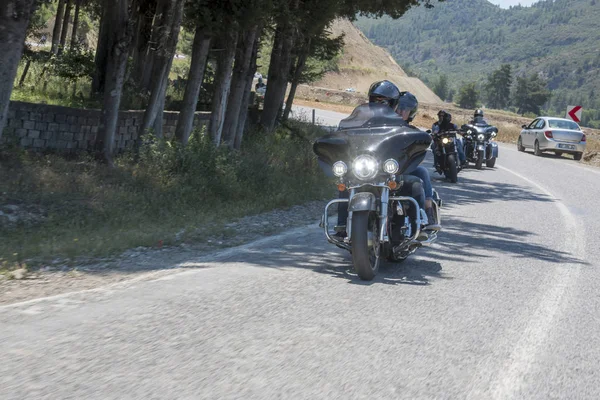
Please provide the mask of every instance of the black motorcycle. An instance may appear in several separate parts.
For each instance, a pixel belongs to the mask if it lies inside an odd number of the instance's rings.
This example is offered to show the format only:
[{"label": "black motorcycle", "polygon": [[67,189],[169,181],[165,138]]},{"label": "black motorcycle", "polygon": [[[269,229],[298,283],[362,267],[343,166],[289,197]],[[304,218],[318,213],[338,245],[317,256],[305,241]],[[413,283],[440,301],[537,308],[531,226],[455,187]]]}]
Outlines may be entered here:
[{"label": "black motorcycle", "polygon": [[[412,170],[422,162],[431,143],[431,135],[406,124],[395,112],[385,105],[368,103],[358,106],[348,118],[340,122],[338,131],[320,138],[314,144],[313,149],[320,161],[330,166],[337,180],[338,190],[348,191],[348,198],[341,198],[330,201],[326,206],[321,225],[329,242],[351,252],[355,270],[362,280],[371,280],[376,276],[382,256],[393,262],[401,262],[420,247],[428,245],[437,239],[437,231],[430,231],[423,239],[422,230],[428,218],[416,199],[422,192],[421,180],[404,172]],[[330,230],[329,211],[332,205],[346,202],[348,206],[348,216],[345,227],[336,227],[338,232],[345,231],[346,235],[335,235]],[[440,221],[439,208],[442,202],[434,192],[434,208],[438,225]]]},{"label": "black motorcycle", "polygon": [[[458,157],[456,136],[458,132],[454,130],[447,130],[445,131],[441,131],[433,135],[435,154],[434,161],[435,159],[434,167],[439,174],[442,174],[453,183],[456,183],[458,178],[457,175],[461,168],[460,167]],[[431,130],[428,131],[430,134]]]},{"label": "black motorcycle", "polygon": [[497,136],[498,131],[497,127],[489,125],[473,124],[466,124],[461,127],[464,140],[464,147],[467,162],[474,162],[477,169],[482,169],[484,160],[488,168],[494,168],[498,154],[498,144],[492,140]]}]

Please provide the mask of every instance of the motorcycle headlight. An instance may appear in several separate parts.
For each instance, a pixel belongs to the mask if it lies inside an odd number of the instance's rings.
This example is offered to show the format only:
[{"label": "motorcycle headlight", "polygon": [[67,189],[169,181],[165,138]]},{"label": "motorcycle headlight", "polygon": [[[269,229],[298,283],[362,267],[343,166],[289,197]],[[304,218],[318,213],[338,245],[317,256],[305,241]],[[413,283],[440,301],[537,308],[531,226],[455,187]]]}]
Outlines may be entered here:
[{"label": "motorcycle headlight", "polygon": [[377,161],[374,157],[367,155],[361,155],[356,158],[353,162],[352,167],[354,175],[359,179],[366,180],[374,178],[377,174]]},{"label": "motorcycle headlight", "polygon": [[348,169],[347,165],[342,161],[338,161],[333,164],[332,169],[334,175],[338,177],[342,177],[343,176],[347,173]]},{"label": "motorcycle headlight", "polygon": [[389,159],[385,161],[383,168],[384,171],[389,174],[395,174],[399,171],[399,166],[398,162],[394,159]]},{"label": "motorcycle headlight", "polygon": [[477,138],[480,141],[484,141],[485,139],[485,135],[483,134],[479,134]]},{"label": "motorcycle headlight", "polygon": [[468,130],[467,132],[470,136],[473,132],[472,130]]},{"label": "motorcycle headlight", "polygon": [[443,138],[442,141],[443,144],[447,144],[453,141],[453,139],[451,138]]},{"label": "motorcycle headlight", "polygon": [[491,135],[491,137],[496,137],[497,135],[497,133],[496,132],[492,132]]}]

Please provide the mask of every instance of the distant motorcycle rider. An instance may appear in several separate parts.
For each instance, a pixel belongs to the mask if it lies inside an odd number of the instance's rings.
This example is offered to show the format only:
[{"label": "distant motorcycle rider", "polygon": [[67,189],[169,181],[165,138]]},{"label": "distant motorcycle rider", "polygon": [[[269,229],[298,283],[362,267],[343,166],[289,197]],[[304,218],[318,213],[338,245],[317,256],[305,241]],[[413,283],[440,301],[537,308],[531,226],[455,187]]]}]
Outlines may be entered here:
[{"label": "distant motorcycle rider", "polygon": [[[452,115],[448,112],[444,110],[440,110],[438,113],[438,121],[433,124],[431,129],[433,135],[446,131],[451,130],[459,130],[458,126],[452,122]],[[456,146],[459,159],[462,167],[466,162],[466,158],[464,150],[464,145],[462,139],[457,137],[456,140]],[[432,145],[432,150],[434,157],[437,165],[436,144],[435,140]]]},{"label": "distant motorcycle rider", "polygon": [[478,109],[474,112],[474,116],[473,118],[469,123],[469,124],[476,125],[489,125],[487,121],[484,118],[484,113],[482,109]]}]

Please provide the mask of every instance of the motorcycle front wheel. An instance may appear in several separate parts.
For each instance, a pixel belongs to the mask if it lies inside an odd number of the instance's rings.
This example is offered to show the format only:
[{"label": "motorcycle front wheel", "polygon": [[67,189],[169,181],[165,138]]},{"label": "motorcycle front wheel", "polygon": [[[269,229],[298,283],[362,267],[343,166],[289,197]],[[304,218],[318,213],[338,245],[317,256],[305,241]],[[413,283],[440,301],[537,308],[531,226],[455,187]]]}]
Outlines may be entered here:
[{"label": "motorcycle front wheel", "polygon": [[[377,275],[380,263],[380,259],[381,247],[379,242],[377,214],[369,211],[354,211],[352,217],[351,243],[352,247],[352,256],[354,268],[360,279],[370,281]],[[371,236],[371,242],[369,245],[369,236]]]},{"label": "motorcycle front wheel", "polygon": [[478,150],[477,154],[476,169],[482,169],[483,161],[484,159],[483,150]]},{"label": "motorcycle front wheel", "polygon": [[447,179],[449,179],[452,183],[456,183],[457,181],[457,176],[458,172],[456,158],[454,154],[450,154],[449,156],[448,154],[446,161],[447,169],[445,173]]}]

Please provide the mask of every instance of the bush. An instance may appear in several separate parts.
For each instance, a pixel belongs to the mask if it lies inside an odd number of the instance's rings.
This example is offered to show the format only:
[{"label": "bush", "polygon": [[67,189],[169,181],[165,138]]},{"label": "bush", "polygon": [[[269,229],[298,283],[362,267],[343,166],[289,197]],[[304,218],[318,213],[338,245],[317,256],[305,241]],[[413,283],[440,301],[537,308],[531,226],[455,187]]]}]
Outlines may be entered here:
[{"label": "bush", "polygon": [[244,144],[243,151],[216,148],[206,135],[196,131],[185,148],[174,142],[147,137],[136,163],[132,154],[116,158],[117,168],[111,170],[85,156],[71,162],[57,156],[37,156],[11,151],[0,159],[0,175],[9,177],[0,181],[0,204],[18,204],[21,209],[40,216],[31,223],[21,223],[14,227],[0,226],[0,254],[15,254],[8,259],[13,262],[34,258],[41,260],[51,257],[74,257],[81,254],[103,255],[133,247],[155,245],[157,238],[168,244],[182,228],[191,231],[207,224],[221,225],[224,220],[323,198],[332,191],[328,180],[318,167],[309,139],[324,132],[295,123],[292,127],[302,133],[294,135],[290,129],[281,129],[268,137],[256,134]]}]

